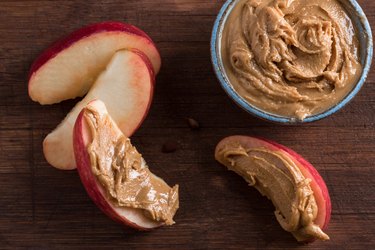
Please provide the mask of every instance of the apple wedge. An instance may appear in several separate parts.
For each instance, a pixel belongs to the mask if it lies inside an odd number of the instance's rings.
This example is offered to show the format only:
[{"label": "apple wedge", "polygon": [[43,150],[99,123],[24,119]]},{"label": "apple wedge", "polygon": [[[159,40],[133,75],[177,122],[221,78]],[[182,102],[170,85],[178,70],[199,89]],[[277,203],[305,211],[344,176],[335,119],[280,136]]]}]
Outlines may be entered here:
[{"label": "apple wedge", "polygon": [[[330,238],[322,232],[327,229],[330,220],[331,212],[331,201],[327,187],[323,179],[312,165],[301,156],[292,150],[286,147],[271,141],[247,136],[232,136],[222,140],[217,146],[215,152],[215,158],[220,162],[246,179],[249,183],[257,188],[264,195],[271,199],[277,209],[276,216],[284,229],[292,233],[298,241],[305,242],[310,242],[316,239],[326,240]],[[283,182],[279,181],[283,176],[287,176],[288,180],[294,180],[298,183],[294,188],[296,194],[290,196],[292,201],[291,208],[298,204],[305,208],[306,204],[301,201],[310,200],[312,205],[306,209],[317,207],[317,212],[313,215],[314,219],[311,223],[313,223],[315,228],[319,227],[316,231],[312,232],[310,225],[303,221],[305,215],[303,209],[298,205],[301,218],[297,220],[300,224],[300,227],[288,230],[287,226],[283,226],[283,221],[288,219],[288,216],[282,214],[282,210],[277,207],[278,199],[272,196],[284,193],[281,189],[270,191],[271,187],[279,185],[286,187],[285,183],[292,183],[292,181]],[[272,173],[270,178],[274,180],[269,185],[265,180],[265,172]],[[238,164],[243,164],[247,160],[246,164],[241,166],[235,167],[237,160],[242,162]],[[261,164],[263,169],[257,169],[256,164]],[[306,196],[298,197],[302,190]],[[270,170],[270,166],[275,167],[277,170]],[[309,231],[304,229],[309,226]],[[252,161],[248,160],[250,158],[254,159]],[[310,195],[314,196],[310,199]],[[255,173],[258,173],[258,177]]]},{"label": "apple wedge", "polygon": [[43,146],[44,154],[47,161],[53,166],[59,169],[66,170],[71,170],[76,168],[76,163],[74,157],[72,136],[74,124],[79,113],[88,103],[96,99],[102,100],[106,105],[113,118],[123,133],[127,136],[131,136],[140,125],[147,115],[153,96],[153,87],[155,78],[151,64],[146,56],[138,50],[134,49],[130,50],[121,50],[115,53],[107,67],[98,78],[84,99],[77,104],[57,128],[44,139]]},{"label": "apple wedge", "polygon": [[39,56],[32,65],[29,76],[29,95],[33,101],[38,102],[43,105],[58,103],[65,100],[81,97],[87,93],[97,78],[107,65],[116,51],[123,49],[130,49],[134,48],[140,50],[148,57],[152,64],[155,74],[159,72],[161,64],[161,60],[159,52],[150,37],[144,32],[136,27],[129,24],[118,22],[103,22],[84,27],[74,32],[65,38],[57,42]]},{"label": "apple wedge", "polygon": [[[147,189],[150,193],[144,190],[147,185],[147,179],[142,179],[142,175],[137,164],[141,161],[142,168],[147,166],[144,160],[135,160],[131,158],[135,155],[141,157],[134,147],[130,147],[131,151],[127,151],[127,147],[119,147],[122,149],[118,151],[118,145],[123,145],[123,135],[109,115],[104,103],[99,100],[95,100],[87,105],[82,111],[78,117],[74,129],[74,149],[77,168],[82,182],[86,190],[91,198],[96,204],[107,216],[120,223],[141,230],[148,230],[162,226],[166,224],[173,225],[173,217],[178,208],[178,186],[175,186],[172,193],[158,195],[158,188]],[[147,198],[146,204],[148,204],[157,197],[163,197],[162,202],[168,207],[171,214],[171,223],[167,223],[162,221],[156,221],[145,215],[145,210],[141,208],[143,203],[137,200],[141,193]],[[120,194],[124,187],[135,189],[134,194],[136,194],[128,199],[138,201],[136,208],[124,206],[120,206],[113,194]],[[157,187],[164,186],[171,189],[163,180],[149,172],[157,182]],[[122,187],[113,192],[108,190],[108,183],[112,181],[117,188],[119,182]],[[139,185],[134,185],[134,182],[127,185],[128,179],[139,180]],[[101,176],[105,176],[106,183],[104,185]],[[157,212],[164,208],[157,207]],[[117,180],[118,176],[121,176],[122,180]],[[101,151],[99,155],[93,152]],[[158,203],[153,203],[152,208]],[[89,151],[94,148],[97,151]],[[103,172],[97,170],[101,168]],[[127,168],[124,166],[130,164]],[[118,172],[122,170],[125,172]]]}]

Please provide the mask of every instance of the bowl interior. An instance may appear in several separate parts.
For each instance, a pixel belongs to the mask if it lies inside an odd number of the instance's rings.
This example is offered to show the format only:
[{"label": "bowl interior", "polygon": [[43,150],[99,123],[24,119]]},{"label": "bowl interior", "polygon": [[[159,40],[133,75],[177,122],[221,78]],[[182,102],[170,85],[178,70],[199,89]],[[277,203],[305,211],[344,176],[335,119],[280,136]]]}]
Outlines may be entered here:
[{"label": "bowl interior", "polygon": [[237,93],[232,86],[228,77],[222,60],[221,49],[221,45],[223,32],[226,22],[234,7],[244,0],[228,0],[223,6],[219,13],[213,28],[211,43],[211,55],[215,73],[222,87],[233,100],[242,108],[248,112],[262,119],[278,123],[287,124],[307,123],[322,119],[333,114],[342,108],[353,99],[355,95],[359,92],[365,82],[371,66],[373,51],[373,44],[371,28],[365,14],[359,5],[355,0],[338,0],[349,15],[353,23],[357,30],[360,48],[359,53],[360,59],[363,69],[360,79],[351,92],[341,101],[336,105],[332,107],[328,110],[318,114],[308,117],[302,121],[295,118],[285,117],[266,112],[250,104]]}]

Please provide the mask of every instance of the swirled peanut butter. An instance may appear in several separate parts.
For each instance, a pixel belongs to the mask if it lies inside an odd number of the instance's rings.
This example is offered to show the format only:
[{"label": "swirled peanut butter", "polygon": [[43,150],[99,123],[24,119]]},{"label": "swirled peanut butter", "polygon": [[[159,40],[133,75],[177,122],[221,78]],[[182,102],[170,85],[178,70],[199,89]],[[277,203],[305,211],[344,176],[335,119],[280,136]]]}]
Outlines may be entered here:
[{"label": "swirled peanut butter", "polygon": [[170,225],[174,224],[173,218],[179,206],[178,193],[178,186],[170,187],[160,178],[151,173],[142,156],[131,143],[123,134],[118,132],[118,129],[108,115],[101,115],[95,109],[88,107],[85,113],[85,118],[90,128],[93,140],[88,146],[88,150],[92,166],[92,171],[112,202],[119,207],[126,207],[140,209],[144,211],[144,215],[152,220]]},{"label": "swirled peanut butter", "polygon": [[334,106],[348,95],[358,81],[363,70],[358,57],[359,44],[356,31],[350,18],[337,0],[243,0],[238,2],[229,16],[224,28],[221,46],[222,57],[225,70],[232,85],[236,92],[248,102],[261,110],[274,114],[302,120],[309,116],[323,112]]},{"label": "swirled peanut butter", "polygon": [[276,208],[275,215],[279,223],[283,229],[293,234],[298,241],[305,241],[313,239],[329,240],[329,236],[323,232],[319,226],[314,223],[317,217],[318,211],[318,207],[312,190],[310,186],[311,180],[304,177],[299,168],[290,157],[280,151],[273,151],[269,149],[260,147],[251,149],[243,147],[239,142],[226,145],[216,152],[216,159],[221,163],[244,178],[250,185],[254,187],[263,195],[268,197],[272,202]]}]

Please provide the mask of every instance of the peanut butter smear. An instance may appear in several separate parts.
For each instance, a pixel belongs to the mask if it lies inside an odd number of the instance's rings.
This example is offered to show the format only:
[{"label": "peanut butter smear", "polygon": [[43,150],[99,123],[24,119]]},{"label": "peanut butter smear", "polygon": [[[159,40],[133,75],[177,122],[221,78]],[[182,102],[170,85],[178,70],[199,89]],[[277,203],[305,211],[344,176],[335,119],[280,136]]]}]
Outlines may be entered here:
[{"label": "peanut butter smear", "polygon": [[177,185],[172,188],[167,185],[163,180],[151,173],[142,156],[131,143],[129,138],[118,132],[118,129],[108,114],[104,115],[100,114],[92,108],[88,108],[85,113],[85,119],[89,125],[93,138],[92,143],[88,146],[92,167],[92,171],[114,204],[120,207],[126,207],[140,209],[144,210],[144,215],[152,220],[170,225],[174,224],[173,218],[179,206],[178,189]]},{"label": "peanut butter smear", "polygon": [[254,148],[248,149],[239,144],[228,144],[216,153],[216,159],[221,163],[244,178],[250,185],[254,187],[263,195],[269,198],[275,207],[275,215],[279,223],[283,229],[291,233],[299,241],[306,241],[314,238],[324,240],[329,240],[329,236],[323,232],[319,226],[314,223],[318,213],[318,209],[314,194],[310,186],[311,180],[304,177],[300,170],[289,156],[279,151],[274,151],[264,148]]},{"label": "peanut butter smear", "polygon": [[324,112],[337,104],[348,95],[358,81],[362,72],[362,68],[358,56],[359,44],[356,31],[353,26],[352,21],[337,0],[244,0],[237,3],[224,26],[221,48],[224,67],[232,86],[238,94],[248,102],[261,110],[277,115],[302,120],[309,116]]}]

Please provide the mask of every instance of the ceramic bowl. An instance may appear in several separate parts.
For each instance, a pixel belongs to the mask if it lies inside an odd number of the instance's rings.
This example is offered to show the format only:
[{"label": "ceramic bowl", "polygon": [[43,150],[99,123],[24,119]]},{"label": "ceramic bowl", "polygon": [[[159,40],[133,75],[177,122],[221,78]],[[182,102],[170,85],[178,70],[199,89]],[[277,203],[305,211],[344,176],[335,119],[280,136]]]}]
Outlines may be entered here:
[{"label": "ceramic bowl", "polygon": [[365,82],[369,72],[371,65],[373,53],[373,46],[372,31],[366,16],[359,4],[354,0],[338,0],[351,17],[353,24],[357,29],[359,36],[361,65],[363,65],[363,71],[359,81],[348,95],[336,105],[324,112],[306,118],[302,121],[295,118],[285,117],[266,112],[252,105],[243,99],[233,88],[225,71],[221,55],[221,43],[223,30],[226,22],[233,9],[241,0],[228,0],[224,4],[219,13],[215,22],[212,34],[211,43],[211,53],[212,61],[215,73],[222,87],[233,101],[246,111],[251,114],[262,119],[282,124],[290,124],[307,123],[320,120],[329,116],[335,113],[341,109],[353,99],[358,93]]}]

